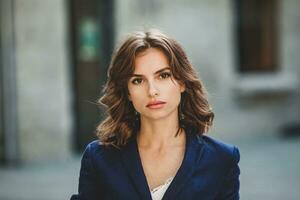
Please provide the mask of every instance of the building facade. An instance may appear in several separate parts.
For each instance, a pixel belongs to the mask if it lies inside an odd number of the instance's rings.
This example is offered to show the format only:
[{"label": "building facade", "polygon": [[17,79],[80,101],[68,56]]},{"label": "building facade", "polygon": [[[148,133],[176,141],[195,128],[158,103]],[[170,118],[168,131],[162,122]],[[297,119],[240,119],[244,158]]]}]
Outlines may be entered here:
[{"label": "building facade", "polygon": [[[47,160],[62,159],[72,155],[75,146],[80,149],[90,140],[94,138],[93,131],[101,117],[93,121],[91,116],[102,115],[91,110],[98,110],[97,106],[87,107],[87,102],[95,102],[100,94],[112,48],[130,32],[152,28],[158,28],[177,39],[184,47],[209,92],[209,99],[216,114],[215,125],[209,134],[216,137],[229,139],[242,138],[249,139],[253,136],[279,134],[291,127],[300,127],[300,57],[298,53],[300,49],[300,14],[297,9],[300,5],[298,0],[275,1],[266,1],[254,4],[248,1],[220,0],[207,1],[203,0],[172,1],[144,0],[88,1],[97,11],[91,11],[92,6],[83,6],[82,1],[68,1],[60,0],[48,1],[26,0],[1,0],[0,56],[1,65],[0,126],[0,153],[2,161],[15,163],[22,162],[39,162]],[[253,29],[242,28],[250,17],[257,17],[252,23]],[[252,15],[244,10],[245,6],[260,14]],[[97,86],[88,93],[91,84]],[[100,46],[95,45],[89,41],[96,41]],[[98,76],[92,78],[93,73]]]}]

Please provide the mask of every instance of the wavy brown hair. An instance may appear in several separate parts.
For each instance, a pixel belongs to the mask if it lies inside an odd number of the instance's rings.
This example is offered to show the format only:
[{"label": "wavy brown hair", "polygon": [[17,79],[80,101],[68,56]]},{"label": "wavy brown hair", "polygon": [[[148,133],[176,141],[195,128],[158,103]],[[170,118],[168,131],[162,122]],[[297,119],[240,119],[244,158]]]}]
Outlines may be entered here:
[{"label": "wavy brown hair", "polygon": [[137,55],[149,48],[156,48],[162,51],[168,59],[171,68],[171,72],[174,78],[185,85],[185,90],[181,95],[181,101],[179,107],[180,128],[189,129],[193,129],[192,133],[200,135],[208,131],[212,124],[214,116],[206,97],[206,91],[201,81],[198,77],[181,45],[173,39],[169,37],[157,30],[152,30],[144,32],[136,32],[130,35],[113,54],[107,75],[107,81],[103,91],[104,95],[99,99],[99,103],[107,108],[107,116],[97,127],[96,133],[101,142],[105,145],[112,145],[118,147],[125,145],[128,141],[133,136],[139,131],[140,125],[139,116],[135,114],[135,110],[131,102],[128,98],[128,89],[127,87],[129,79],[134,71],[134,62]]}]

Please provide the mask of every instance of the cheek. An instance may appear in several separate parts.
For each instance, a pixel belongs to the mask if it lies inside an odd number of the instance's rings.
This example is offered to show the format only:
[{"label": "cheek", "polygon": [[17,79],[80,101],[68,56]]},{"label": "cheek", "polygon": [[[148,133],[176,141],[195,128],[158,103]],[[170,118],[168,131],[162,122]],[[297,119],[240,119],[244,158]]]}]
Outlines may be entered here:
[{"label": "cheek", "polygon": [[136,111],[140,112],[142,111],[144,106],[146,106],[143,104],[147,101],[143,99],[142,99],[140,95],[138,95],[135,93],[133,93],[130,97],[131,101],[133,106]]},{"label": "cheek", "polygon": [[171,101],[175,104],[179,104],[181,100],[181,89],[178,85],[174,86],[173,84],[173,86],[169,91],[169,97]]},{"label": "cheek", "polygon": [[182,90],[179,84],[177,83],[171,82],[173,83],[169,83],[171,84],[169,85],[167,90],[173,95],[171,96],[176,96],[177,98],[178,94],[180,97],[181,93],[181,89]]},{"label": "cheek", "polygon": [[128,98],[130,101],[134,101],[133,100],[135,96],[135,92],[136,93],[134,88],[132,87],[128,84],[127,86],[128,90]]},{"label": "cheek", "polygon": [[129,88],[129,93],[128,97],[131,102],[132,100],[132,102],[134,105],[139,104],[140,101],[144,101],[142,100],[143,96],[143,91],[141,89],[135,88]]}]

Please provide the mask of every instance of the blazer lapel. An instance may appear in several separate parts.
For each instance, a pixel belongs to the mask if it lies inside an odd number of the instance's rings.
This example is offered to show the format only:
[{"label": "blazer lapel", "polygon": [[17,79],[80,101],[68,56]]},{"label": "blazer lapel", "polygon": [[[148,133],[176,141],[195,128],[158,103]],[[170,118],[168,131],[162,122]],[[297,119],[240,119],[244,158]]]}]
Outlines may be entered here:
[{"label": "blazer lapel", "polygon": [[191,177],[196,166],[202,155],[203,151],[203,143],[199,142],[199,138],[195,135],[190,132],[186,132],[186,149],[183,161],[173,180],[165,193],[163,197],[163,200],[171,200],[176,199],[176,196]]},{"label": "blazer lapel", "polygon": [[137,145],[135,137],[133,137],[128,143],[121,151],[122,156],[122,160],[126,168],[130,175],[132,181],[137,191],[140,196],[140,199],[147,200],[152,200],[152,198],[150,192],[145,175],[143,170],[142,165],[138,151]]}]

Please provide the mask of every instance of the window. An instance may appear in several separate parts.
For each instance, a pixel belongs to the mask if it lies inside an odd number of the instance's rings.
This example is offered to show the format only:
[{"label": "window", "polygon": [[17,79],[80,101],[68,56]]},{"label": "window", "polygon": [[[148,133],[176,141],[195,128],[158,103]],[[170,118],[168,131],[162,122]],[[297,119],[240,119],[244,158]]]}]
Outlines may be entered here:
[{"label": "window", "polygon": [[278,6],[278,0],[235,0],[237,24],[237,46],[238,68],[239,73],[261,73],[276,72],[278,69],[278,29],[277,31],[278,14],[277,10]]}]

